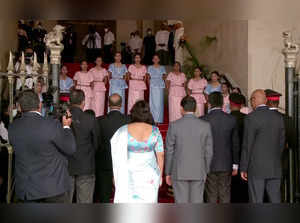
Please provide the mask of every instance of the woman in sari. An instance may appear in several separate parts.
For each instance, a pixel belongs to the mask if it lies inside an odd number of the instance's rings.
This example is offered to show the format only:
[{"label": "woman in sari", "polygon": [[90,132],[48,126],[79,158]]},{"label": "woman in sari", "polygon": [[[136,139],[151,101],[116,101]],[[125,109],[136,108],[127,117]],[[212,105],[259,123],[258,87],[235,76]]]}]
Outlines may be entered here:
[{"label": "woman in sari", "polygon": [[162,182],[162,175],[164,160],[164,155],[163,140],[158,128],[154,126],[154,122],[148,103],[144,101],[138,101],[133,107],[131,111],[131,116],[132,120],[131,124],[121,127],[111,139],[111,149],[115,187],[115,192],[114,203],[157,203],[158,195],[158,190]]},{"label": "woman in sari", "polygon": [[88,71],[88,64],[85,60],[81,62],[81,71],[76,72],[73,79],[74,81],[75,89],[78,89],[83,90],[83,91],[85,95],[85,105],[84,110],[92,109],[93,93],[94,81],[93,77]]},{"label": "woman in sari", "polygon": [[183,97],[186,96],[186,90],[185,92],[187,78],[185,74],[181,72],[181,66],[179,62],[175,62],[174,66],[173,71],[168,74],[166,81],[166,88],[168,89],[169,97],[168,96],[169,104],[169,121],[172,122],[177,120],[181,118],[182,117],[180,104]]},{"label": "woman in sari", "polygon": [[121,111],[124,115],[125,111],[125,89],[129,88],[128,87],[125,80],[128,72],[126,65],[122,64],[121,61],[122,60],[121,53],[119,52],[117,52],[114,57],[115,61],[113,64],[110,64],[109,69],[108,69],[110,81],[109,80],[110,85],[109,92],[109,96],[110,96],[115,93],[119,94],[122,98],[122,104]]},{"label": "woman in sari", "polygon": [[154,119],[155,123],[163,123],[164,121],[164,92],[165,84],[164,80],[166,75],[166,72],[165,67],[160,65],[160,59],[158,55],[154,55],[153,58],[153,65],[149,66],[148,69],[148,83],[150,87],[150,95],[149,99],[150,109]]},{"label": "woman in sari", "polygon": [[141,62],[141,56],[140,54],[136,54],[134,58],[135,64],[130,65],[128,69],[129,75],[129,84],[128,105],[128,114],[130,114],[130,111],[135,103],[140,100],[144,100],[144,91],[147,89],[145,81],[146,77],[147,70],[146,66],[142,65]]},{"label": "woman in sari", "polygon": [[95,62],[96,66],[89,71],[93,77],[94,81],[94,87],[93,92],[94,96],[93,107],[96,117],[103,116],[104,114],[105,99],[106,89],[105,84],[106,86],[107,82],[108,73],[106,69],[102,67],[102,57],[97,57]]}]

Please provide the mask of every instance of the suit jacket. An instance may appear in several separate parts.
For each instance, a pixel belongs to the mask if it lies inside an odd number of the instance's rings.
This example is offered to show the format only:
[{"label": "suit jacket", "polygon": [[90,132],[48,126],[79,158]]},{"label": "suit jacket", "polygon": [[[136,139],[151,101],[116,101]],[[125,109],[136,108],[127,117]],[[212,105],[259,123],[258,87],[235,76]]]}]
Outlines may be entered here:
[{"label": "suit jacket", "polygon": [[246,116],[246,115],[242,113],[239,111],[232,111],[231,114],[233,116],[236,118],[238,130],[239,140],[240,149],[239,158],[241,155],[241,151],[243,139],[244,127],[244,120]]},{"label": "suit jacket", "polygon": [[243,141],[242,154],[240,166],[241,171],[249,173],[247,174],[262,179],[271,178],[281,178],[281,154],[283,150],[285,143],[285,137],[284,120],[282,115],[269,109],[267,106],[261,106],[251,113],[246,117],[244,126],[245,126]]},{"label": "suit jacket", "polygon": [[111,146],[110,141],[112,137],[118,129],[124,125],[129,123],[129,117],[125,115],[118,111],[114,110],[107,114],[108,115],[102,116],[97,118],[97,124],[99,131],[98,130],[99,147],[100,147],[96,154],[96,163],[97,169],[108,170],[112,170],[112,169]]},{"label": "suit jacket", "polygon": [[90,175],[95,173],[95,152],[98,146],[97,135],[97,130],[95,118],[89,114],[84,112],[78,107],[70,107],[70,111],[72,115],[72,128],[76,141],[77,150],[75,154],[69,158],[69,163],[70,161],[69,168],[70,174],[71,176],[78,175]]},{"label": "suit jacket", "polygon": [[76,151],[76,146],[74,137],[70,129],[63,129],[62,125],[58,121],[48,118],[44,118],[38,114],[33,112],[23,113],[22,117],[14,121],[9,128],[9,140],[13,147],[15,155],[15,170],[16,194],[19,199],[26,200],[33,200],[50,197],[62,194],[68,191],[70,188],[71,183],[68,171],[68,162],[66,156],[71,155]]},{"label": "suit jacket", "polygon": [[214,146],[213,145],[214,154],[211,165],[211,172],[228,172],[232,171],[232,164],[239,164],[240,154],[239,156],[240,148],[238,130],[237,121],[233,116],[226,113],[221,110],[223,109],[215,109],[208,114],[200,118],[207,121],[211,124]]},{"label": "suit jacket", "polygon": [[172,179],[179,180],[205,180],[210,168],[210,166],[213,154],[213,149],[212,134],[210,124],[207,122],[199,119],[191,114],[187,114],[180,119],[174,122],[170,123],[166,139],[165,162],[165,175],[172,175]]}]

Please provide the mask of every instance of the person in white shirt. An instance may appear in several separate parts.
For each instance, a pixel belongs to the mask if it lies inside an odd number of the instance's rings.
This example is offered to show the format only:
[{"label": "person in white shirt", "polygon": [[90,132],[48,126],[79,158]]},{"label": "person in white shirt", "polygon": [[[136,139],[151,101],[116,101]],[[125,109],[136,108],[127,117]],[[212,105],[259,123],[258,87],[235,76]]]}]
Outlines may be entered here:
[{"label": "person in white shirt", "polygon": [[85,46],[86,46],[86,58],[88,62],[94,62],[97,57],[101,55],[101,47],[102,49],[101,41],[101,37],[98,32],[96,32],[95,26],[89,26],[89,33],[86,35],[82,41],[82,45]]},{"label": "person in white shirt", "polygon": [[[25,73],[29,75],[33,74],[32,73],[33,63],[33,49],[31,48],[26,48],[25,53]],[[32,89],[34,84],[34,81],[32,77],[26,77],[25,83],[24,87],[28,89]],[[17,78],[16,83],[16,89],[17,91],[21,90],[25,90],[20,88],[22,88],[22,82],[20,78]],[[18,73],[20,72],[21,62],[21,56],[17,62],[16,61],[15,67],[16,73]]]},{"label": "person in white shirt", "polygon": [[169,35],[169,31],[167,31],[166,26],[167,25],[163,24],[161,25],[161,29],[157,32],[155,37],[156,45],[156,53],[159,55],[160,59],[162,65],[168,65],[168,47]]},{"label": "person in white shirt", "polygon": [[137,30],[135,33],[131,33],[131,38],[128,43],[129,46],[133,55],[138,54],[136,53],[141,53],[143,44],[143,40],[142,39],[139,35],[139,33]]},{"label": "person in white shirt", "polygon": [[104,30],[105,31],[104,38],[104,48],[103,46],[104,53],[104,57],[103,59],[105,63],[109,64],[113,62],[114,61],[113,54],[113,48],[115,41],[115,37],[114,35],[109,28],[110,27],[105,27]]},{"label": "person in white shirt", "polygon": [[181,41],[184,36],[184,29],[182,21],[177,21],[175,27],[176,29],[174,39],[175,57],[175,61],[181,63],[179,64],[183,65],[184,59],[183,51],[183,47],[181,43]]}]

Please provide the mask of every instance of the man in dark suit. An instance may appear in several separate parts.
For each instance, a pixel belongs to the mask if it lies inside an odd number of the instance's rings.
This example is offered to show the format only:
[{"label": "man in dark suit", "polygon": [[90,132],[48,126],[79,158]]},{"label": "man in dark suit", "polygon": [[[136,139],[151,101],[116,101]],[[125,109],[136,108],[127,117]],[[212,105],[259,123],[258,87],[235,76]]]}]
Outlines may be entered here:
[{"label": "man in dark suit", "polygon": [[71,106],[70,110],[73,119],[72,128],[76,141],[77,149],[76,153],[71,157],[69,159],[69,170],[72,177],[72,187],[70,193],[70,201],[72,202],[73,198],[74,190],[76,190],[76,203],[93,203],[93,198],[95,183],[95,152],[98,146],[97,139],[97,131],[95,118],[91,115],[82,111],[85,105],[85,98],[83,90],[73,90],[70,94],[70,100]]},{"label": "man in dark suit", "polygon": [[[241,107],[245,100],[243,95],[242,95],[238,93],[233,93],[229,96],[231,115],[236,118],[238,129],[239,136],[240,148],[242,147],[243,138],[244,124],[244,120],[246,116],[246,115],[240,112]],[[246,203],[249,201],[248,194],[248,187],[247,182],[241,179],[239,175],[237,175],[232,177],[231,194],[231,202],[234,203]],[[241,149],[239,155],[240,158],[241,153]]]},{"label": "man in dark suit", "polygon": [[208,100],[208,105],[210,110],[209,114],[202,117],[202,119],[207,121],[211,124],[212,128],[213,142],[214,153],[210,171],[207,178],[206,185],[206,189],[207,201],[211,203],[217,203],[218,201],[221,203],[229,203],[231,196],[231,176],[234,176],[238,174],[239,155],[240,148],[239,141],[238,128],[236,119],[232,116],[222,111],[223,101],[223,95],[219,92],[214,92],[209,95]]},{"label": "man in dark suit", "polygon": [[122,114],[120,111],[122,103],[122,99],[120,95],[114,94],[109,97],[109,103],[110,111],[107,115],[97,118],[97,125],[99,130],[98,135],[100,149],[96,152],[96,200],[98,200],[102,203],[109,203],[112,196],[113,180],[112,160],[111,155],[111,146],[110,141],[115,132],[122,126],[129,123],[129,119],[128,116]]},{"label": "man in dark suit", "polygon": [[15,172],[16,194],[17,198],[26,202],[60,202],[58,203],[67,202],[67,193],[70,189],[71,181],[68,171],[68,162],[66,156],[71,155],[76,151],[76,146],[74,137],[70,128],[72,118],[63,117],[62,124],[55,120],[41,117],[41,103],[38,96],[32,90],[28,90],[21,93],[18,99],[18,103],[22,112],[22,117],[14,121],[9,127],[9,140],[13,147],[15,155]]},{"label": "man in dark suit", "polygon": [[296,141],[297,137],[295,128],[293,124],[293,119],[286,114],[283,114],[278,111],[281,94],[275,91],[270,89],[266,89],[265,91],[267,99],[267,105],[269,109],[283,116],[285,124],[285,133],[286,131],[285,138],[285,146],[282,155],[282,171],[283,177],[282,175],[283,182],[288,180],[289,170],[289,149],[287,148],[295,149],[297,145],[296,146]]},{"label": "man in dark suit", "polygon": [[170,124],[166,138],[165,167],[166,182],[169,186],[173,186],[176,203],[203,203],[203,194],[205,186],[205,181],[209,172],[213,155],[213,138],[210,124],[208,122],[198,119],[194,114],[196,110],[196,102],[194,98],[190,96],[185,96],[181,102],[181,112],[184,116],[182,118]]},{"label": "man in dark suit", "polygon": [[242,179],[248,181],[249,195],[250,202],[255,203],[262,203],[263,201],[265,188],[267,192],[269,200],[273,203],[279,203],[281,200],[280,190],[281,178],[281,156],[285,143],[285,137],[284,120],[282,115],[271,110],[266,106],[267,100],[264,90],[255,90],[251,96],[251,104],[254,110],[254,111],[247,116],[245,120],[245,125],[241,160],[240,165]]}]

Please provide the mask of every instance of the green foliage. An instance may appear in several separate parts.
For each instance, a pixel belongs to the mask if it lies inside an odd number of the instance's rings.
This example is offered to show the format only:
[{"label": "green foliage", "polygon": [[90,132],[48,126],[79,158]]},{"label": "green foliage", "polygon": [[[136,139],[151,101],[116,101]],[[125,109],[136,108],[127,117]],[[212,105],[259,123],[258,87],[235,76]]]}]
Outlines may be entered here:
[{"label": "green foliage", "polygon": [[[198,61],[198,59],[195,55],[195,50],[186,40],[184,43],[184,46],[189,54],[190,55],[185,61],[182,68],[188,79],[191,79],[193,76],[194,70],[196,67],[200,67],[202,70],[203,74],[207,79],[208,77],[210,72],[210,68],[208,65],[202,64]],[[206,36],[200,40],[200,48],[201,52],[203,52],[208,48],[215,42],[217,41],[217,38],[215,37]]]}]

